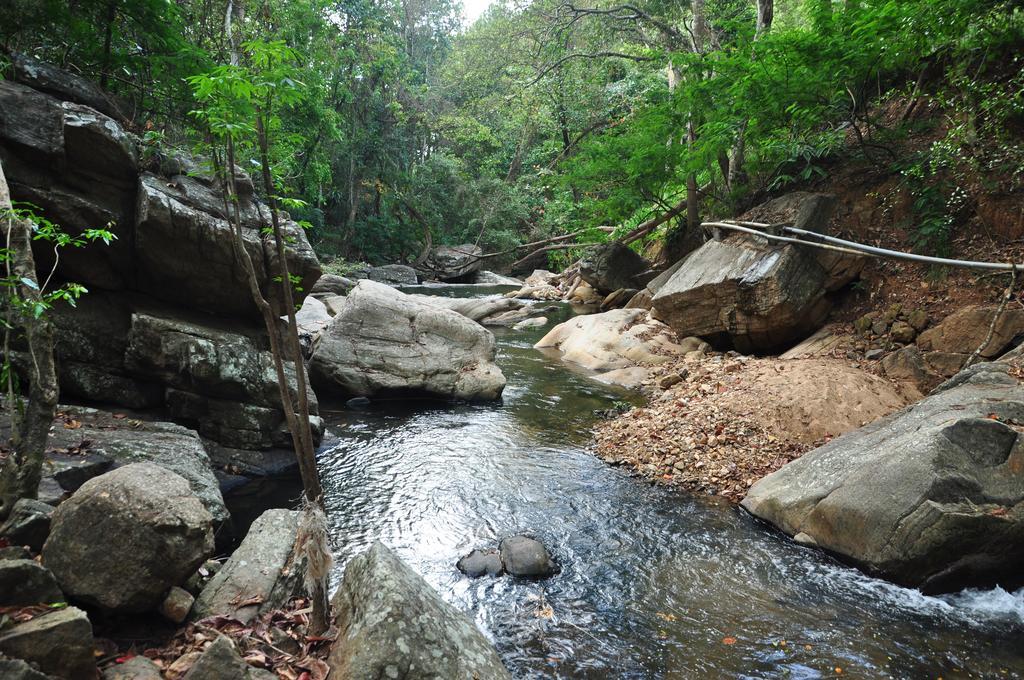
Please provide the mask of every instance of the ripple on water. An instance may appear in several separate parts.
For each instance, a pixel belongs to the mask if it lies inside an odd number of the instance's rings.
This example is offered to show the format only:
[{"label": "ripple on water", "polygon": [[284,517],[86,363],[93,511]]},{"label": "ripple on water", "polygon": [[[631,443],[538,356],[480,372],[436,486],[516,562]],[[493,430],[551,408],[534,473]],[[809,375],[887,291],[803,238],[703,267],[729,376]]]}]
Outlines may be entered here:
[{"label": "ripple on water", "polygon": [[[502,405],[390,405],[376,412],[341,412],[329,425],[339,437],[319,456],[338,559],[337,584],[346,561],[378,538],[390,546],[446,598],[468,614],[493,641],[517,677],[672,678],[829,678],[841,666],[849,677],[1024,677],[1024,592],[972,591],[936,598],[872,579],[817,552],[793,544],[731,506],[648,485],[600,462],[585,451],[594,412],[628,396],[595,383],[529,348],[544,330],[526,336],[499,330],[499,363],[509,380]],[[453,567],[460,555],[516,532],[534,533],[549,546],[564,567],[561,575],[544,582],[465,577]]]}]

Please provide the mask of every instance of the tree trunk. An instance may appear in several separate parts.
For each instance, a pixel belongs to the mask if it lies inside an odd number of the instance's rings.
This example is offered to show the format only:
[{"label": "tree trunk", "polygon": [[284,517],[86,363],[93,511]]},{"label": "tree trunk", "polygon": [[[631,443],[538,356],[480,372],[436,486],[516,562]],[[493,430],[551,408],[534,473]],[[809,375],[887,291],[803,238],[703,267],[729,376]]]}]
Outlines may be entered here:
[{"label": "tree trunk", "polygon": [[116,0],[108,0],[104,41],[103,54],[103,58],[101,70],[100,85],[101,89],[106,90],[109,82],[110,66],[112,47],[112,35],[114,23],[117,15],[117,9]]},{"label": "tree trunk", "polygon": [[41,301],[41,293],[31,248],[32,236],[32,223],[14,218],[9,188],[3,170],[0,165],[0,212],[3,216],[3,232],[9,255],[6,265],[6,278],[17,282],[11,290],[6,301],[7,323],[24,329],[29,355],[29,385],[28,404],[19,418],[16,403],[7,403],[12,419],[12,446],[0,469],[0,519],[5,519],[19,498],[37,498],[49,429],[54,418],[59,395],[54,356],[54,340],[52,326],[45,315],[38,316],[13,308],[11,296],[17,295],[30,306]]},{"label": "tree trunk", "polygon": [[[731,194],[746,185],[749,180],[745,167],[745,138],[748,125],[748,120],[743,120],[737,129],[737,136],[730,154],[729,170],[727,178],[727,189]],[[774,16],[774,0],[757,0],[757,20],[754,41],[758,39],[771,28]]]}]

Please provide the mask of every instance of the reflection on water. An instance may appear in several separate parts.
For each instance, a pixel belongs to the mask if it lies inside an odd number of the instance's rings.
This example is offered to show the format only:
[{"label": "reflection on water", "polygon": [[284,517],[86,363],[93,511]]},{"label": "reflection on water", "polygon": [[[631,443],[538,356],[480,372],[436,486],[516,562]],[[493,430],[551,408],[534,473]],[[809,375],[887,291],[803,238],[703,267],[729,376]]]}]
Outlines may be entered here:
[{"label": "reflection on water", "polygon": [[[938,599],[871,579],[816,552],[795,545],[728,505],[650,486],[600,462],[585,451],[594,412],[628,396],[590,380],[531,349],[544,330],[521,333],[499,329],[499,362],[509,381],[502,404],[448,406],[429,402],[380,404],[367,413],[339,409],[328,416],[333,436],[320,457],[339,565],[336,582],[346,561],[378,538],[390,546],[450,602],[470,615],[491,638],[516,677],[673,678],[810,678],[842,676],[855,678],[1024,677],[1024,592],[970,592]],[[453,566],[471,548],[494,545],[502,535],[530,532],[543,540],[561,562],[562,574],[543,582],[464,577]]]}]

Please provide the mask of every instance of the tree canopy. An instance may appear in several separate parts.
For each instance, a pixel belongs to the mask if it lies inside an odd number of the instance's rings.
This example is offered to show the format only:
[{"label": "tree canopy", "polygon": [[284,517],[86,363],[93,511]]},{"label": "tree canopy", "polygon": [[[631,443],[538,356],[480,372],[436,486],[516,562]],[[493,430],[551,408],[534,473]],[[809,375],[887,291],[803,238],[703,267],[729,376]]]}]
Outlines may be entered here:
[{"label": "tree canopy", "polygon": [[[308,223],[311,240],[322,256],[377,262],[413,262],[430,244],[475,242],[489,252],[514,252],[519,245],[578,231],[583,242],[621,236],[687,201],[690,230],[695,216],[735,213],[772,192],[825,177],[835,156],[852,156],[900,174],[914,198],[917,247],[942,251],[956,222],[955,190],[962,172],[980,169],[1019,190],[1024,157],[1023,11],[1009,0],[692,0],[688,1],[540,0],[523,4],[500,0],[468,27],[455,0],[14,0],[0,32],[5,50],[23,52],[88,76],[122,100],[127,121],[149,144],[201,147],[210,141],[210,123],[189,113],[201,109],[194,83],[230,62],[226,16],[233,13],[241,44],[279,44],[289,60],[288,96],[274,102],[271,160],[276,187],[294,217]],[[893,146],[914,127],[909,112],[923,97],[943,108],[939,141],[913,153],[896,153]],[[687,226],[687,215],[678,210],[644,236],[655,239]],[[259,169],[255,145],[241,163]],[[553,250],[553,265],[573,251]]]}]

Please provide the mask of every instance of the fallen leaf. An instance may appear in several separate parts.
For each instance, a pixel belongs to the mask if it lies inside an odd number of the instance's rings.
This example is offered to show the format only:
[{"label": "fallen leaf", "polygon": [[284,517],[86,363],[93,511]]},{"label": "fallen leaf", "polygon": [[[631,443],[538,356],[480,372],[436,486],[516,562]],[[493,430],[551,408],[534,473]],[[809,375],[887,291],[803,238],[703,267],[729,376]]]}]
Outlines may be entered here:
[{"label": "fallen leaf", "polygon": [[736,644],[737,640],[737,638],[731,636],[727,636],[722,639],[722,643],[726,645],[732,645]]}]

